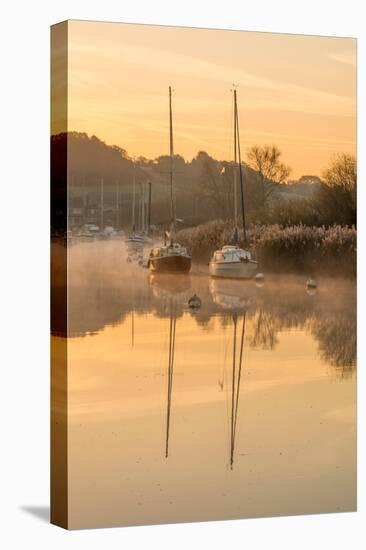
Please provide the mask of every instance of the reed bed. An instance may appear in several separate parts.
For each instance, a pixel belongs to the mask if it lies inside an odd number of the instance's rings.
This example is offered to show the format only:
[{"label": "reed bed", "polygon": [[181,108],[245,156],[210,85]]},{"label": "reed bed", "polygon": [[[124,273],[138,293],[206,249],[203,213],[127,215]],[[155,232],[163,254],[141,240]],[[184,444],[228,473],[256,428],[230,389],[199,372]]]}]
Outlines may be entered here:
[{"label": "reed bed", "polygon": [[[255,225],[248,228],[248,235],[249,247],[260,263],[260,268],[273,271],[289,271],[313,273],[323,273],[341,275],[354,276],[356,272],[356,252],[357,230],[353,227],[336,225],[329,227],[313,227],[302,225],[283,227],[274,223],[274,225]],[[177,236],[180,243],[188,247],[195,261],[202,262],[207,262],[214,250],[232,242],[233,224],[227,221],[218,220],[209,222],[193,228],[188,228],[180,231]],[[243,240],[239,245],[244,246]]]}]

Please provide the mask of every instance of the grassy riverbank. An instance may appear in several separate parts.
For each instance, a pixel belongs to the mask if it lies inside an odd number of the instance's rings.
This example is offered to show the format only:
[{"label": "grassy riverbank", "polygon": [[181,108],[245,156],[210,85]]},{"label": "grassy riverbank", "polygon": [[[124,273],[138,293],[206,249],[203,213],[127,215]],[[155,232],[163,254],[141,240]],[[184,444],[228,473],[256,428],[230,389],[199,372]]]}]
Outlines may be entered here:
[{"label": "grassy riverbank", "polygon": [[[259,261],[261,270],[305,272],[309,274],[321,273],[354,276],[356,272],[356,242],[357,232],[354,227],[336,225],[328,228],[322,227],[310,227],[303,225],[284,227],[277,225],[251,226],[248,231],[249,246]],[[208,262],[212,251],[232,242],[233,224],[230,222],[218,220],[180,231],[177,236],[180,243],[188,247],[195,261]]]}]

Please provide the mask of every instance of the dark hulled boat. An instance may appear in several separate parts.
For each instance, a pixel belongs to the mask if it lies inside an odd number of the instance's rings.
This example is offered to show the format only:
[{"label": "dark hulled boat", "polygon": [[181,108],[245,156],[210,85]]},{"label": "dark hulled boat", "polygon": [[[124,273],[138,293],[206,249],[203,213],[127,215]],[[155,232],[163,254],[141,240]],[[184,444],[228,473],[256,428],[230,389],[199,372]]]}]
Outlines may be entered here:
[{"label": "dark hulled boat", "polygon": [[189,273],[191,266],[191,257],[188,253],[186,248],[176,243],[172,243],[172,244],[156,247],[152,249],[148,260],[148,266],[152,272],[171,273]]},{"label": "dark hulled boat", "polygon": [[169,110],[170,132],[170,208],[171,219],[170,231],[166,233],[166,237],[164,245],[155,247],[151,250],[147,264],[151,271],[157,273],[180,273],[184,274],[189,272],[191,267],[191,257],[186,248],[178,243],[174,242],[175,227],[176,219],[176,212],[174,182],[174,161],[173,138],[172,105],[172,93],[170,85],[169,88]]}]

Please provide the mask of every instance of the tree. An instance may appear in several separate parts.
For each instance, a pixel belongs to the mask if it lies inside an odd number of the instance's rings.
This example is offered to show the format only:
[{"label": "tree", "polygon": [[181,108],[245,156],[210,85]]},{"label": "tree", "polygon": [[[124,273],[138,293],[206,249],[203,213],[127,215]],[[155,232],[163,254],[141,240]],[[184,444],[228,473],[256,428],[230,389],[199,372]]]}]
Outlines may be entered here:
[{"label": "tree", "polygon": [[248,149],[247,154],[248,163],[251,168],[258,172],[260,176],[261,194],[261,204],[263,208],[276,190],[276,184],[280,184],[285,182],[291,172],[290,168],[281,162],[281,151],[274,145],[267,145],[261,146],[255,145]]},{"label": "tree", "polygon": [[113,145],[111,148],[115,151],[120,154],[122,158],[129,159],[131,158],[128,155],[126,150],[116,145]]},{"label": "tree", "polygon": [[329,225],[336,223],[350,225],[356,225],[356,199],[357,167],[355,157],[349,154],[341,153],[335,157],[329,168],[325,170],[323,177],[323,181],[315,197],[314,206],[319,212],[325,223]]},{"label": "tree", "polygon": [[[161,155],[154,160],[155,166],[156,171],[166,175],[170,173],[171,167],[171,159],[169,155]],[[185,167],[186,163],[184,159],[181,155],[175,154],[173,158],[174,167],[174,171],[177,176],[180,173],[184,172]]]},{"label": "tree", "polygon": [[226,219],[232,215],[232,195],[230,186],[232,169],[228,163],[224,163],[224,165],[211,157],[205,151],[200,151],[192,162],[198,169],[198,174],[196,195],[203,208],[207,208],[209,215],[222,219]]}]

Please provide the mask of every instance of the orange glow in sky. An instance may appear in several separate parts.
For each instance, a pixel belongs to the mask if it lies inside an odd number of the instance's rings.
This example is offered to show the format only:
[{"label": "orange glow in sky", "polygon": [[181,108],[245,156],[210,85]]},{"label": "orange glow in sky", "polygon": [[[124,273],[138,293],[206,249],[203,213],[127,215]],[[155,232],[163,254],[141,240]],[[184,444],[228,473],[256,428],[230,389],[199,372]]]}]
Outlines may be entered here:
[{"label": "orange glow in sky", "polygon": [[220,160],[232,158],[232,83],[237,84],[242,152],[254,144],[276,144],[282,150],[284,162],[292,167],[291,177],[299,177],[304,174],[321,174],[336,153],[347,152],[355,154],[356,140],[356,39],[183,28],[113,23],[70,21],[69,26],[69,66],[68,129],[95,135],[110,145],[115,144],[127,150],[129,155],[153,158],[169,152],[168,113],[168,85],[173,86],[175,152],[190,161],[201,149]]}]

